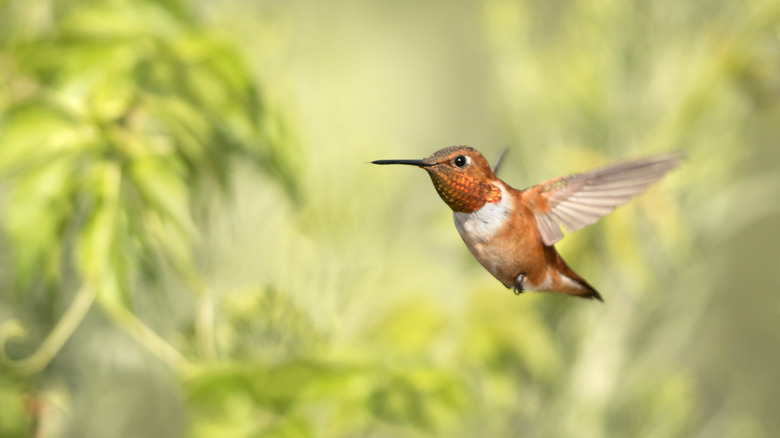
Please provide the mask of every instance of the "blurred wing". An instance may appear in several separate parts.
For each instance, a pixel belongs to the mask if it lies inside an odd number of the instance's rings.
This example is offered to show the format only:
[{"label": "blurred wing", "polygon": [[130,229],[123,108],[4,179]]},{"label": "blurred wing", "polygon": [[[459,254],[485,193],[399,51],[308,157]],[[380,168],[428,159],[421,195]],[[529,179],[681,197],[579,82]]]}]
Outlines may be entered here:
[{"label": "blurred wing", "polygon": [[500,167],[502,163],[507,151],[507,147],[504,147],[499,153],[498,157],[496,159],[495,163],[493,167],[493,173],[497,175]]},{"label": "blurred wing", "polygon": [[684,154],[678,153],[636,160],[623,163],[585,173],[572,175],[551,179],[529,188],[523,192],[524,199],[535,215],[540,234],[545,245],[549,246],[563,238],[562,225],[569,232],[582,228],[593,223],[619,206],[628,202],[632,197],[644,192],[649,185],[663,177],[667,172],[677,166]]}]

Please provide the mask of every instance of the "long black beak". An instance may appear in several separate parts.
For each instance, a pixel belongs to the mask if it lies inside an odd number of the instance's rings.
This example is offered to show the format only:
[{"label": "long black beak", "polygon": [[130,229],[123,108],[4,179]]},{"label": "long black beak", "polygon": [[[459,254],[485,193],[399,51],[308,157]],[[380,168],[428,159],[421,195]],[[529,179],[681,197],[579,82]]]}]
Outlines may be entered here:
[{"label": "long black beak", "polygon": [[411,165],[421,167],[428,167],[434,164],[426,163],[422,160],[376,160],[371,162],[373,164],[383,165],[390,164],[396,164]]}]

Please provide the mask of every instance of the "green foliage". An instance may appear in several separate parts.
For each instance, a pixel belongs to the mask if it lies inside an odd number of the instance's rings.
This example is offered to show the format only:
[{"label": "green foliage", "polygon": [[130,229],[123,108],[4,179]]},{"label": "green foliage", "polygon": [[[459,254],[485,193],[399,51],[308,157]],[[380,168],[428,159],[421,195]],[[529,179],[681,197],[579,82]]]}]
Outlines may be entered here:
[{"label": "green foliage", "polygon": [[73,272],[88,289],[97,290],[96,299],[118,312],[131,304],[131,284],[161,276],[161,263],[168,263],[177,276],[199,292],[200,286],[191,248],[197,232],[191,210],[196,190],[215,183],[224,188],[227,184],[232,161],[238,156],[250,159],[279,178],[294,197],[295,189],[288,161],[263,136],[265,113],[259,93],[240,58],[227,42],[195,25],[177,2],[162,3],[150,1],[76,2],[37,2],[37,14],[15,2],[6,2],[2,15],[7,27],[2,38],[5,92],[0,108],[0,172],[9,186],[3,208],[3,224],[11,240],[17,290],[23,292],[42,286],[60,294],[64,277]]},{"label": "green foliage", "polygon": [[[261,130],[263,111],[259,94],[233,50],[218,38],[190,24],[173,4],[142,2],[70,2],[38,5],[54,17],[54,22],[41,24],[14,13],[13,3],[7,7],[6,20],[17,28],[6,37],[4,54],[11,97],[3,102],[0,171],[15,179],[5,210],[9,235],[23,239],[35,236],[31,245],[16,244],[20,280],[25,287],[44,271],[54,280],[61,272],[62,248],[48,246],[63,230],[85,228],[82,238],[77,238],[76,252],[82,253],[79,270],[89,276],[102,269],[102,261],[116,256],[123,271],[135,272],[137,260],[153,265],[150,253],[164,253],[182,273],[193,271],[189,248],[194,232],[189,205],[193,187],[210,180],[226,185],[230,160],[238,152],[276,171],[292,190],[289,168],[280,167],[273,148],[263,141]],[[126,241],[109,242],[112,235],[126,236]]]},{"label": "green foliage", "polygon": [[456,377],[436,367],[417,364],[390,365],[366,359],[338,357],[326,359],[300,359],[272,366],[255,363],[239,366],[202,369],[192,382],[185,383],[193,421],[191,426],[194,436],[341,436],[374,432],[390,433],[450,430],[465,410],[466,394]]},{"label": "green foliage", "polygon": [[[199,367],[186,375],[183,383],[192,420],[191,428],[193,436],[341,436],[374,432],[390,433],[404,431],[452,431],[467,405],[465,382],[456,375],[455,370],[425,356],[424,346],[433,340],[432,334],[418,336],[417,348],[409,346],[405,340],[393,337],[383,338],[369,329],[367,341],[346,349],[329,347],[306,314],[283,294],[271,290],[261,291],[245,291],[225,300],[216,329],[218,348],[231,362]],[[376,330],[395,331],[394,324],[419,323],[417,316],[404,319],[399,312],[388,315],[387,320],[377,322]],[[433,306],[419,310],[440,321],[442,316]],[[407,329],[395,333],[410,333]]]}]

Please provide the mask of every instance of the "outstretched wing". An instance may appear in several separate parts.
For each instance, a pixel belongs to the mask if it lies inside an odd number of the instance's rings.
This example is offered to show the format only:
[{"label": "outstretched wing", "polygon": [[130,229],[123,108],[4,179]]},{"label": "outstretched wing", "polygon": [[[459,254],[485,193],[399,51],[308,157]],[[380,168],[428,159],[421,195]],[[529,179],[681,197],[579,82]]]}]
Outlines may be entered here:
[{"label": "outstretched wing", "polygon": [[545,245],[549,246],[563,238],[561,225],[569,232],[582,228],[593,223],[619,206],[629,201],[632,197],[644,192],[649,185],[663,177],[667,172],[677,166],[684,154],[676,153],[631,161],[585,173],[571,175],[551,179],[526,189],[522,194],[527,204],[534,212],[540,234]]}]

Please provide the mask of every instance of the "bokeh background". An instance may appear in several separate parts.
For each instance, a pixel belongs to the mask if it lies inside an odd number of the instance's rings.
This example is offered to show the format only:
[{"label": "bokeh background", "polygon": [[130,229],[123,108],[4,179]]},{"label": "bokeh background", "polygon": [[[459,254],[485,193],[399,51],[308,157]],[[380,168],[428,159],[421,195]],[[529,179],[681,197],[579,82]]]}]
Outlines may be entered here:
[{"label": "bokeh background", "polygon": [[[0,0],[0,383],[0,437],[284,437],[507,436],[780,437],[780,3],[775,0],[621,1],[374,1]],[[423,171],[365,164],[381,158],[420,158],[453,143],[475,145],[492,161],[503,147],[509,148],[500,176],[516,188],[626,158],[682,149],[689,159],[647,193],[595,225],[566,237],[558,247],[570,264],[601,291],[605,304],[548,294],[512,295],[472,259]]]}]

